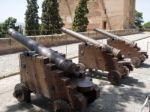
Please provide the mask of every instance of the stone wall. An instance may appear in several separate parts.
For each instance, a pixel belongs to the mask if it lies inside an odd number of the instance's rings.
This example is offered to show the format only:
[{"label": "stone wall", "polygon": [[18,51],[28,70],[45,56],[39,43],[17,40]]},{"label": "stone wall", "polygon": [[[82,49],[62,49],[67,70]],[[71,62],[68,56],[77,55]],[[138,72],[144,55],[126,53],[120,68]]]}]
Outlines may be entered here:
[{"label": "stone wall", "polygon": [[146,28],[146,29],[143,30],[149,32],[150,32],[150,28]]},{"label": "stone wall", "polygon": [[[87,16],[89,20],[88,30],[89,29],[98,28],[104,29],[104,22],[106,22],[106,29],[116,30],[117,29],[126,29],[130,28],[130,24],[133,23],[133,18],[134,14],[133,12],[135,9],[135,0],[89,0],[88,3],[89,14]],[[71,28],[71,26],[73,21],[76,5],[77,7],[78,1],[79,0],[59,0],[60,10],[60,14],[62,18],[66,28]]]},{"label": "stone wall", "polygon": [[[80,41],[68,35],[64,34],[58,34],[60,35],[56,34],[58,35],[48,35],[34,36],[30,36],[30,38],[31,38],[39,43],[43,44],[43,45],[48,47],[52,46],[56,46],[68,44],[80,42]],[[26,49],[23,46],[16,41],[10,38],[0,38],[0,55],[2,55],[11,53],[20,52],[18,51],[23,51]],[[133,29],[130,29],[126,30],[116,30],[108,31],[115,34],[121,36],[125,35],[138,33],[138,30]],[[103,36],[98,33],[94,32],[95,31],[91,31],[89,32],[82,33],[85,35],[91,38],[96,39],[102,39],[107,38]]]}]

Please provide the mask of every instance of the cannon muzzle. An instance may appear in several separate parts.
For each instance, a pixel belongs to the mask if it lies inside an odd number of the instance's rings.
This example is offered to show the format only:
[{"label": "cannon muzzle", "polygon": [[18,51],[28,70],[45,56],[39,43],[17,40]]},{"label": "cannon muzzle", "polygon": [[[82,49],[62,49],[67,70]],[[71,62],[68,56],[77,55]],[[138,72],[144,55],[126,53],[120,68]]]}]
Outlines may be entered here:
[{"label": "cannon muzzle", "polygon": [[109,38],[116,40],[120,40],[124,41],[128,44],[134,46],[132,47],[137,47],[137,44],[127,39],[119,37],[119,36],[113,34],[103,30],[96,28],[98,29],[94,29],[94,31],[95,31],[102,34],[103,35],[107,36]]}]

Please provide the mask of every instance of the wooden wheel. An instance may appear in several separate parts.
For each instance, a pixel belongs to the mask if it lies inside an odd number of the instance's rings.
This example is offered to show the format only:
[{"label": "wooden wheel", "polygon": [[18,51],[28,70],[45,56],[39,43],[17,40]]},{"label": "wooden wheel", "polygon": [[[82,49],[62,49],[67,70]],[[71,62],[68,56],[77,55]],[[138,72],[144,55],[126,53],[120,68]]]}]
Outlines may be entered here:
[{"label": "wooden wheel", "polygon": [[141,64],[141,60],[139,58],[135,57],[133,59],[132,57],[132,62],[133,64],[136,68],[140,66]]},{"label": "wooden wheel", "polygon": [[141,57],[141,63],[143,63],[146,59],[147,58],[145,54],[142,54]]},{"label": "wooden wheel", "polygon": [[56,100],[53,102],[53,106],[54,112],[72,112],[71,109],[70,105],[68,104],[69,103],[63,100]]},{"label": "wooden wheel", "polygon": [[129,70],[132,71],[133,71],[134,67],[132,64],[128,64],[130,65],[126,65]]},{"label": "wooden wheel", "polygon": [[108,80],[114,85],[118,85],[120,83],[121,77],[120,73],[118,71],[114,70],[113,70],[109,72],[108,75]]},{"label": "wooden wheel", "polygon": [[29,103],[31,101],[30,92],[24,85],[25,84],[20,83],[15,86],[13,96],[20,102],[25,102]]},{"label": "wooden wheel", "polygon": [[124,75],[121,77],[123,78],[129,75],[130,71],[128,67],[127,66],[123,66],[124,70]]}]

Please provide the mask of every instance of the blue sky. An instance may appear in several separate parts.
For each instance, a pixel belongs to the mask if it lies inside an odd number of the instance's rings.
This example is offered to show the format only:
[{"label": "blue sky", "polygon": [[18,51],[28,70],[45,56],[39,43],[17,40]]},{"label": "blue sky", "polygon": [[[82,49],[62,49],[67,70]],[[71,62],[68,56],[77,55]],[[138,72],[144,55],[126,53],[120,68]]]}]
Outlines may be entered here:
[{"label": "blue sky", "polygon": [[[0,20],[1,22],[5,20],[6,19],[11,16],[15,18],[16,18],[19,23],[23,23],[24,21],[24,16],[25,18],[24,14],[26,9],[26,0],[1,0],[0,3]],[[136,9],[141,12],[143,12],[144,21],[146,21],[144,22],[150,21],[150,0],[136,0]],[[40,7],[43,0],[38,0],[38,5],[39,3]],[[41,7],[39,10],[40,14],[38,15],[41,15]]]}]

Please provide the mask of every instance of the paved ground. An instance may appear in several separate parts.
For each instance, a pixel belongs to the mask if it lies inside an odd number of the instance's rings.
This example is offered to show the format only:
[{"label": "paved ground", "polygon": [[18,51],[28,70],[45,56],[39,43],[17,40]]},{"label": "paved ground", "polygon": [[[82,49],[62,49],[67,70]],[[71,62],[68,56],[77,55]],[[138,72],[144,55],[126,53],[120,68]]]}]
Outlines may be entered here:
[{"label": "paved ground", "polygon": [[[150,73],[149,75],[150,69],[150,59],[148,59],[139,69],[135,69],[131,74],[130,72],[130,77],[127,78],[123,80],[121,85],[117,87],[112,85],[107,81],[98,80],[94,80],[95,83],[98,84],[101,89],[100,96],[100,98],[90,105],[89,106],[86,112],[139,112],[143,102],[144,102],[145,98],[150,92]],[[27,104],[23,103],[21,104],[17,102],[15,98],[13,98],[12,94],[15,84],[19,83],[19,75],[15,75],[17,76],[14,76],[3,79],[0,80],[0,112],[49,112],[50,110],[49,106],[50,102],[46,101],[41,98],[37,97],[33,95],[32,100],[32,104]],[[6,75],[10,73],[13,73],[19,70],[18,67],[18,54],[14,54],[10,55],[2,56],[0,58],[0,68],[1,74],[5,73]],[[74,45],[67,46],[68,57],[73,57],[77,55],[78,53],[77,44],[72,44]],[[137,42],[142,49],[147,50],[147,44],[150,38],[146,38],[148,39],[141,40]],[[126,36],[126,38],[135,40],[135,38],[142,38],[148,35],[150,36],[150,32],[145,34],[139,34],[130,36]],[[62,52],[66,52],[66,46],[63,46],[59,47],[55,47],[54,49]],[[147,106],[143,112],[148,112],[148,108]],[[77,62],[77,58],[73,61]]]},{"label": "paved ground", "polygon": [[[11,74],[14,74],[19,72],[19,54],[21,53],[16,53],[14,54],[8,55],[4,55],[0,56],[0,78],[8,76]],[[67,54],[67,58],[72,58],[78,55],[78,44],[70,44],[72,45],[68,45],[56,47],[53,47],[51,48],[61,53]]]}]

